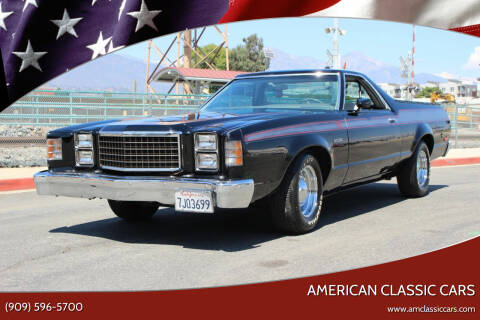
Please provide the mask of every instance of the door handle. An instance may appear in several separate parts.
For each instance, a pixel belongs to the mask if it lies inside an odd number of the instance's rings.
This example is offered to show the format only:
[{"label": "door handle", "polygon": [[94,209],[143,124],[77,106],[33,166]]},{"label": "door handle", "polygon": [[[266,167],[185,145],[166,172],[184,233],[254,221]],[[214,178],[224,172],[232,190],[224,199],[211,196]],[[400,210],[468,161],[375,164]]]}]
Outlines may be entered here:
[{"label": "door handle", "polygon": [[397,121],[397,120],[393,118],[390,118],[388,119],[389,123],[396,123]]}]

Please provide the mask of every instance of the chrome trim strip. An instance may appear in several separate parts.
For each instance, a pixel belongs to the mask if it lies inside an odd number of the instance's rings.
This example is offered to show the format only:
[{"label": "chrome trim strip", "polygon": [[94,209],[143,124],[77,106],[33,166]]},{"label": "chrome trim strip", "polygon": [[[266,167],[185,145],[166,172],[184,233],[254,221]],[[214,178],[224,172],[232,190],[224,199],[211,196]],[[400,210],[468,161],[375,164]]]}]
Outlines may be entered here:
[{"label": "chrome trim strip", "polygon": [[[104,132],[100,131],[97,138],[98,142],[98,148],[99,166],[104,169],[117,171],[124,172],[172,172],[176,171],[181,170],[183,161],[181,143],[181,131],[113,131],[109,132],[109,131]],[[105,166],[101,164],[100,154],[100,136],[105,137],[139,137],[137,136],[146,137],[168,137],[177,136],[178,163],[178,167],[160,168],[127,168],[112,166]]]},{"label": "chrome trim strip", "polygon": [[255,78],[272,77],[293,76],[306,75],[308,75],[313,76],[318,74],[325,75],[338,75],[341,73],[339,72],[327,72],[317,71],[313,71],[311,72],[294,73],[278,74],[267,74],[259,75],[243,76],[238,78],[234,78],[233,82],[234,81],[236,80],[247,79]]},{"label": "chrome trim strip", "polygon": [[100,131],[98,136],[149,136],[158,137],[174,135],[179,135],[182,133],[179,131]]},{"label": "chrome trim strip", "polygon": [[34,180],[38,194],[84,198],[99,198],[123,201],[154,201],[166,205],[175,205],[175,192],[179,190],[188,190],[209,191],[213,192],[217,208],[247,208],[252,200],[254,189],[254,183],[253,179],[236,180],[200,179],[177,177],[127,176],[119,176],[103,174],[42,171],[34,175]]},{"label": "chrome trim strip", "polygon": [[126,168],[111,166],[103,166],[102,164],[101,168],[107,170],[119,171],[124,172],[172,172],[179,169],[179,168],[174,169],[168,168]]}]

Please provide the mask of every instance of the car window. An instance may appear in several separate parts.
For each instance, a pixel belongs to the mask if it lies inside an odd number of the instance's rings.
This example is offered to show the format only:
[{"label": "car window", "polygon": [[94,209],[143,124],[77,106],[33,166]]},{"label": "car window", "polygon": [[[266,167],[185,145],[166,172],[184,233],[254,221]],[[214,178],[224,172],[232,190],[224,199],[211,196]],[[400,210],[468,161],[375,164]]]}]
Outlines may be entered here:
[{"label": "car window", "polygon": [[309,81],[307,82],[296,82],[292,83],[284,82],[277,83],[273,82],[268,83],[265,90],[265,105],[296,105],[316,105],[333,110],[336,108],[337,91],[338,86],[336,82],[324,81]]},{"label": "car window", "polygon": [[220,95],[211,105],[211,111],[215,111],[219,109],[225,108],[234,109],[239,109],[243,113],[247,113],[252,112],[252,108],[247,107],[253,105],[254,87],[253,83],[245,82],[246,83],[241,83],[233,87],[229,90],[225,90],[224,94]]},{"label": "car window", "polygon": [[338,74],[324,73],[319,72],[305,75],[287,75],[256,77],[234,80],[204,105],[202,111],[241,113],[268,112],[283,112],[296,111],[321,112],[338,110],[338,99],[340,92]]},{"label": "car window", "polygon": [[348,76],[345,83],[345,97],[344,110],[355,110],[356,106],[357,99],[362,98],[370,99],[372,102],[371,106],[374,107],[370,110],[375,110],[384,109],[385,107],[380,101],[378,97],[374,94],[372,89],[363,84],[365,81],[358,77]]},{"label": "car window", "polygon": [[373,99],[368,93],[366,89],[357,81],[347,81],[346,83],[345,98],[345,104],[344,108],[347,110],[353,110],[356,104],[358,98],[366,98],[372,100],[372,105],[374,100]]}]

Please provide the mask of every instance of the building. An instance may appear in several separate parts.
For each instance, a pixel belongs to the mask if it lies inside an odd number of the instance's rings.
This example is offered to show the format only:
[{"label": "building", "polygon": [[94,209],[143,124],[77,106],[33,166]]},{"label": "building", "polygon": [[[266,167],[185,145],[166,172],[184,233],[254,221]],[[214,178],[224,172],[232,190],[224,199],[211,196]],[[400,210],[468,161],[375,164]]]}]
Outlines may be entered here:
[{"label": "building", "polygon": [[387,93],[394,98],[400,98],[402,93],[401,86],[400,84],[390,83],[379,83],[379,86]]},{"label": "building", "polygon": [[457,80],[453,79],[450,79],[446,82],[439,84],[439,89],[444,93],[448,93],[453,95],[456,97],[471,97],[476,98],[478,95],[478,89],[477,84],[470,81]]},{"label": "building", "polygon": [[246,72],[218,70],[204,69],[188,68],[174,67],[169,67],[158,70],[153,76],[153,81],[158,81],[171,82],[172,86],[169,92],[173,89],[176,84],[184,84],[184,87],[188,88],[187,93],[193,93],[197,94],[204,93],[210,93],[210,88],[217,88],[222,86],[231,80],[236,76]]},{"label": "building", "polygon": [[428,87],[429,88],[439,88],[440,82],[434,81],[426,81],[426,82],[420,85],[421,89],[424,89]]}]

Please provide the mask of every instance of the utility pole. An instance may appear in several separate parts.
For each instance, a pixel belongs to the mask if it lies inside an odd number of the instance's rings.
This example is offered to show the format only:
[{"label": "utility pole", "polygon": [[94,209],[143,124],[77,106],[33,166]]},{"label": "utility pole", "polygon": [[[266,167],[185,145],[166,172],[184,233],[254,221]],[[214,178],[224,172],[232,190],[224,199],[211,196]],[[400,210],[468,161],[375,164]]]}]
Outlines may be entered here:
[{"label": "utility pole", "polygon": [[[192,51],[192,47],[191,30],[187,29],[184,32],[184,54],[183,58],[184,62],[183,67],[186,68],[190,68],[191,64]],[[185,93],[189,94],[193,93],[189,84],[187,80],[184,84]]]},{"label": "utility pole", "polygon": [[328,49],[327,50],[327,55],[329,59],[328,63],[327,63],[330,68],[340,69],[341,65],[341,56],[339,52],[338,37],[338,35],[342,35],[341,36],[346,34],[346,30],[343,30],[338,27],[338,19],[334,17],[334,25],[335,26],[326,28],[325,31],[328,34],[332,33],[333,37],[333,53],[332,55]]},{"label": "utility pole", "polygon": [[408,52],[407,56],[406,58],[400,57],[400,61],[402,72],[401,77],[403,78],[407,78],[407,82],[406,87],[404,98],[407,100],[411,100],[410,90],[412,74],[412,57],[411,52]]}]

